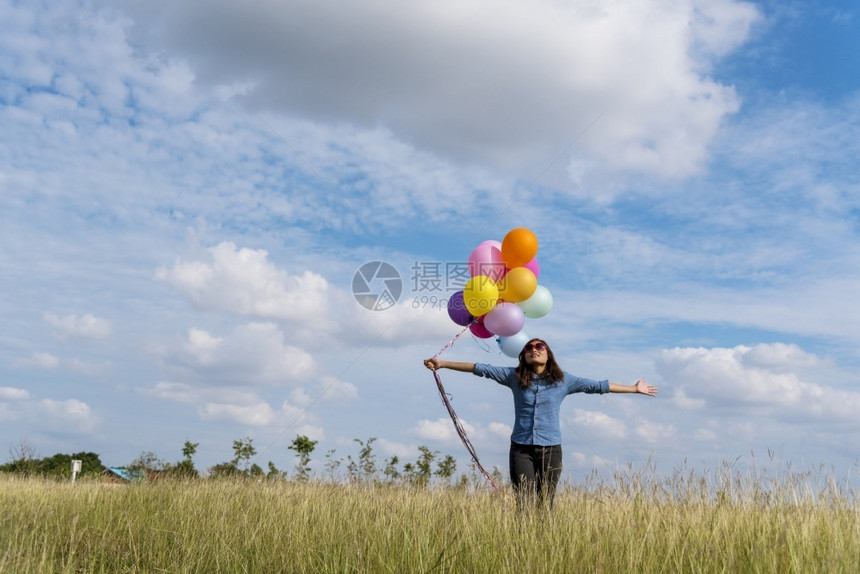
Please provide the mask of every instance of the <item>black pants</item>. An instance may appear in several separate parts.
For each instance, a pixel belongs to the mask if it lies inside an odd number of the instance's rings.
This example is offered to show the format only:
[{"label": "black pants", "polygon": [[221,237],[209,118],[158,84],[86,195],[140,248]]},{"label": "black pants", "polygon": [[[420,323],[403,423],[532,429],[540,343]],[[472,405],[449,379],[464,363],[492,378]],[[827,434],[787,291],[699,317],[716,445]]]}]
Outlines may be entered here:
[{"label": "black pants", "polygon": [[548,507],[552,508],[555,491],[562,471],[562,450],[561,445],[544,446],[532,445],[524,445],[512,442],[509,456],[511,480],[520,505],[532,501],[537,504],[547,503]]}]

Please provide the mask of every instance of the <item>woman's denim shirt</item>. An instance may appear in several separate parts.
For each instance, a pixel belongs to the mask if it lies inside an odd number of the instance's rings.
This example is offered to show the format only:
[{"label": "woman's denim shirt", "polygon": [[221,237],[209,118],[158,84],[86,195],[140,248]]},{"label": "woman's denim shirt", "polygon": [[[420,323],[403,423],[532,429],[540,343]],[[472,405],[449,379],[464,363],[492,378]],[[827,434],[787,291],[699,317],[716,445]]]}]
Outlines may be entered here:
[{"label": "woman's denim shirt", "polygon": [[610,392],[608,379],[600,381],[573,376],[564,371],[564,380],[554,383],[546,376],[539,377],[533,374],[532,385],[525,390],[520,387],[513,367],[501,367],[477,362],[473,371],[475,375],[492,379],[512,390],[515,412],[515,421],[511,438],[512,442],[528,445],[548,446],[562,444],[559,416],[561,403],[566,396],[578,392],[603,394]]}]

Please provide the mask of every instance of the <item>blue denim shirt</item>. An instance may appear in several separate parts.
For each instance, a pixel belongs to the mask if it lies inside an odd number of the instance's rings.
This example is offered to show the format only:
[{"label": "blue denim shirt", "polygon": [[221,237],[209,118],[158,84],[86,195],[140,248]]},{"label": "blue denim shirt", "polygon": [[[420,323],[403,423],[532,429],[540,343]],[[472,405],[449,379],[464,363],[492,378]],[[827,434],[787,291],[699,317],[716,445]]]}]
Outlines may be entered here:
[{"label": "blue denim shirt", "polygon": [[512,442],[528,445],[548,446],[561,444],[561,435],[559,415],[562,401],[567,395],[579,392],[590,393],[609,393],[609,380],[598,381],[573,376],[565,372],[563,381],[554,384],[548,377],[534,377],[531,386],[524,390],[519,387],[514,368],[495,366],[477,362],[473,371],[475,375],[489,378],[511,389],[514,399],[515,421],[511,438]]}]

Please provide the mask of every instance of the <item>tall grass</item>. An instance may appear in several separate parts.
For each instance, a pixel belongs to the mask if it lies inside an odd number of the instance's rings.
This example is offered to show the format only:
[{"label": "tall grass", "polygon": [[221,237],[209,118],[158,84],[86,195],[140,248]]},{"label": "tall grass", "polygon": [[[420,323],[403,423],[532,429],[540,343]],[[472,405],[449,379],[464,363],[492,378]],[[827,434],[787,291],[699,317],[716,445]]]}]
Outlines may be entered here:
[{"label": "tall grass", "polygon": [[688,572],[857,572],[860,565],[860,515],[852,492],[808,475],[787,475],[778,480],[749,479],[728,469],[706,475],[684,470],[662,479],[631,470],[604,481],[594,480],[559,490],[553,511],[518,509],[508,493],[461,488],[411,489],[406,487],[242,480],[153,481],[130,485],[114,485],[97,482],[59,483],[34,479],[0,478],[0,572],[28,573],[117,572]]}]

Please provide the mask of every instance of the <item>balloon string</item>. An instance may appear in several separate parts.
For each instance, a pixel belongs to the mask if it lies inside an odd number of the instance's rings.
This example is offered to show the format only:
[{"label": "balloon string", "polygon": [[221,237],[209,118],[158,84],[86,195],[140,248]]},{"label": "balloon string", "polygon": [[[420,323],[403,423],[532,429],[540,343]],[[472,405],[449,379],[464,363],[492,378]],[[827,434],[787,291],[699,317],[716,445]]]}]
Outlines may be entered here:
[{"label": "balloon string", "polygon": [[[457,433],[476,466],[482,474],[490,483],[494,490],[499,490],[491,476],[484,468],[479,461],[477,454],[458,416],[452,406],[449,400],[437,370],[432,370],[442,402],[446,408],[451,418]],[[455,337],[439,350],[433,358],[437,358],[440,354],[452,346],[460,336],[464,334],[470,326],[466,326]]]}]

